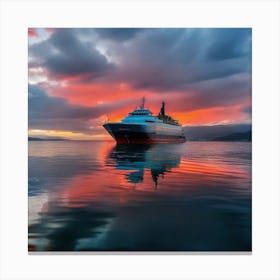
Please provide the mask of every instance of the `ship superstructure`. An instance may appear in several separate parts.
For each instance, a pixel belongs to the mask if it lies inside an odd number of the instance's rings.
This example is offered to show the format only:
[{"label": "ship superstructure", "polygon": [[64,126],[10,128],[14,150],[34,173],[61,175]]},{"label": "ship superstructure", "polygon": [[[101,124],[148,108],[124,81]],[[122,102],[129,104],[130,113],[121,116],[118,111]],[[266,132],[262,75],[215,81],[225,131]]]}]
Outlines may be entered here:
[{"label": "ship superstructure", "polygon": [[161,143],[180,142],[184,142],[185,138],[182,127],[179,122],[175,120],[171,117],[165,114],[165,103],[163,102],[159,113],[156,117],[149,109],[145,108],[145,99],[144,97],[141,106],[128,114],[121,122],[108,122],[103,125],[110,135],[115,139],[118,144],[141,143]]}]

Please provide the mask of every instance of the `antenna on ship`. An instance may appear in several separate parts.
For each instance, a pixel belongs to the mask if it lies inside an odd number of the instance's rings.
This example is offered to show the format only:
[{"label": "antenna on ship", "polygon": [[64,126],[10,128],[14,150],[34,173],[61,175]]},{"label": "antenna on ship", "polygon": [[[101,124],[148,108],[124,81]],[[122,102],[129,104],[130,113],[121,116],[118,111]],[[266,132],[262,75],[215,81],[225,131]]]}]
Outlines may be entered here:
[{"label": "antenna on ship", "polygon": [[144,98],[143,96],[142,101],[141,109],[144,109],[145,101],[145,96]]}]

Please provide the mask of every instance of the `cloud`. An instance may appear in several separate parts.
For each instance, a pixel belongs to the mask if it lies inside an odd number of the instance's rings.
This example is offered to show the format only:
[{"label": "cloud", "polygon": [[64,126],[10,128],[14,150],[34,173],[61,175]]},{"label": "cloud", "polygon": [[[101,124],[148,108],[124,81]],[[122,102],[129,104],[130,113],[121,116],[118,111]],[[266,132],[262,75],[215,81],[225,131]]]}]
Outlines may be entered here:
[{"label": "cloud", "polygon": [[64,130],[70,130],[80,132],[93,132],[100,131],[101,121],[92,121],[107,113],[112,112],[123,107],[130,103],[130,100],[115,102],[89,107],[71,104],[66,100],[67,99],[49,96],[43,88],[38,85],[33,85],[29,84],[28,89],[28,103],[29,107],[28,111],[29,125],[29,129],[41,129]]},{"label": "cloud", "polygon": [[252,113],[252,106],[245,106],[243,107],[239,110],[243,113],[251,115]]},{"label": "cloud", "polygon": [[[82,82],[86,81],[93,82],[98,78],[105,82],[114,81],[120,82],[124,81],[136,90],[145,89],[161,92],[184,90],[192,83],[213,79],[224,78],[237,74],[251,71],[251,29],[245,28],[184,29],[180,28],[159,29],[155,28],[146,29],[128,28],[99,28],[95,29],[58,29],[46,40],[30,47],[30,55],[32,62],[46,68],[53,76],[78,76]],[[109,38],[109,41],[102,41]]]},{"label": "cloud", "polygon": [[119,53],[115,54],[119,59],[118,72],[116,75],[117,79],[121,79],[129,83],[136,89],[148,89],[160,92],[165,91],[174,91],[183,90],[193,83],[210,79],[225,78],[239,73],[250,72],[250,29],[226,29],[222,31],[219,29],[148,29],[144,32],[142,31],[141,36],[136,37],[130,44],[119,48]]},{"label": "cloud", "polygon": [[39,36],[38,33],[37,33],[35,28],[28,28],[28,36],[31,37],[38,37]]},{"label": "cloud", "polygon": [[172,113],[187,113],[192,111],[215,108],[228,107],[235,106],[244,106],[244,104],[250,104],[251,98],[250,74],[246,73],[229,76],[226,80],[222,78],[209,80],[192,84],[186,87],[184,91],[173,92],[172,94],[166,93],[154,93],[153,98],[159,105],[162,100],[165,100],[168,111]]},{"label": "cloud", "polygon": [[242,73],[230,76],[226,79],[221,78],[217,79],[208,80],[191,85],[189,89],[192,93],[188,96],[192,109],[199,109],[215,107],[228,106],[236,105],[242,103],[246,103],[250,102],[251,81],[251,75]]},{"label": "cloud", "polygon": [[30,48],[30,56],[42,66],[47,68],[52,75],[65,76],[73,75],[71,76],[87,74],[95,77],[101,75],[105,72],[113,67],[113,64],[108,61],[105,56],[96,49],[94,42],[90,43],[84,43],[78,39],[75,29],[57,29],[48,39],[33,45]]},{"label": "cloud", "polygon": [[[50,127],[69,127],[67,120],[73,120],[73,129],[88,130],[87,126],[83,120],[95,119],[107,112],[116,112],[117,108],[123,108],[122,113],[129,108],[124,104],[130,104],[143,93],[153,105],[164,99],[168,102],[168,106],[172,112],[188,112],[213,108],[234,106],[240,115],[246,116],[245,107],[251,105],[251,28],[98,28],[62,29],[58,28],[47,34],[41,41],[30,41],[29,51],[30,83],[44,83],[48,93],[42,95],[38,93],[30,99],[30,109],[31,125]],[[95,105],[100,100],[105,103],[99,106],[82,106],[88,102]],[[44,33],[38,29],[39,34]]]},{"label": "cloud", "polygon": [[96,28],[95,31],[98,35],[99,37],[103,39],[107,39],[119,42],[126,41],[131,39],[137,35],[137,34],[146,29],[138,28]]},{"label": "cloud", "polygon": [[223,60],[241,57],[250,53],[252,48],[250,47],[251,41],[251,28],[231,28],[230,30],[227,28],[216,28],[212,30],[211,35],[209,38],[210,44],[206,53],[207,59],[216,60]]}]

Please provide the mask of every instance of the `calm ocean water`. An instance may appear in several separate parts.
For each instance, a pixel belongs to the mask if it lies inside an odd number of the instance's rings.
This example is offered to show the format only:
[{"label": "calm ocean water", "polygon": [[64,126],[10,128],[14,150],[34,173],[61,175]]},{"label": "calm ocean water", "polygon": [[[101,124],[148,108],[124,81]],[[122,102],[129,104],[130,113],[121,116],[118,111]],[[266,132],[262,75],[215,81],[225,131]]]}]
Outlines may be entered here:
[{"label": "calm ocean water", "polygon": [[164,144],[149,146],[138,146],[116,145],[112,142],[60,141],[30,141],[29,146],[29,168],[28,191],[29,213],[28,239],[30,251],[192,251],[251,251],[251,143],[241,142],[187,142],[183,144]]}]

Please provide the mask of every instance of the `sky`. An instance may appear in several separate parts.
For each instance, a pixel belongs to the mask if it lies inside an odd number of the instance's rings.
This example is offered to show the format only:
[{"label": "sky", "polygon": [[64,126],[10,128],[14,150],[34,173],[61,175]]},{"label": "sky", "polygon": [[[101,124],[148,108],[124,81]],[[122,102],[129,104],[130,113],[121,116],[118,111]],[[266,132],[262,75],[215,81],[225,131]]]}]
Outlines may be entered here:
[{"label": "sky", "polygon": [[166,104],[166,113],[179,121],[184,126],[251,123],[252,36],[250,28],[55,28],[28,28],[28,119],[30,136],[51,137],[60,137],[72,139],[106,139],[110,137],[102,126],[105,121],[119,121],[141,104],[142,96],[146,101],[145,106],[157,115],[164,100]]}]

